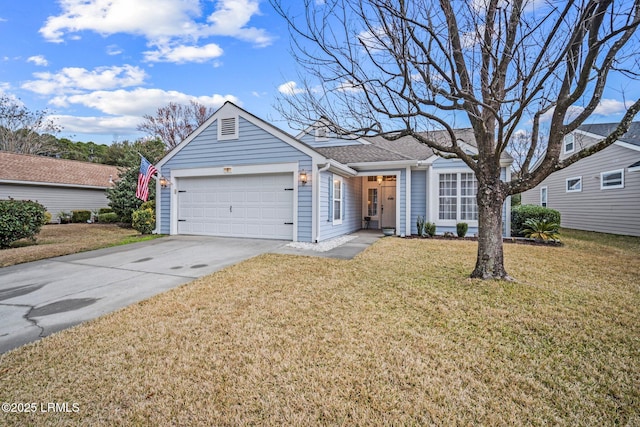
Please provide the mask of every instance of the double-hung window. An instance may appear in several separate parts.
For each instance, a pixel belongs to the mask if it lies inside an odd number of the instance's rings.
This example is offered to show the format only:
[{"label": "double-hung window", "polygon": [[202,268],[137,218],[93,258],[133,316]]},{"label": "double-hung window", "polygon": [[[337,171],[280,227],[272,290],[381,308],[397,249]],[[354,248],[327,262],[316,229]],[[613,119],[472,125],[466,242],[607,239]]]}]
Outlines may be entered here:
[{"label": "double-hung window", "polygon": [[463,173],[453,172],[439,174],[438,191],[438,219],[441,221],[462,221],[469,222],[478,220],[478,212],[476,200],[477,190],[477,181],[474,173]]}]

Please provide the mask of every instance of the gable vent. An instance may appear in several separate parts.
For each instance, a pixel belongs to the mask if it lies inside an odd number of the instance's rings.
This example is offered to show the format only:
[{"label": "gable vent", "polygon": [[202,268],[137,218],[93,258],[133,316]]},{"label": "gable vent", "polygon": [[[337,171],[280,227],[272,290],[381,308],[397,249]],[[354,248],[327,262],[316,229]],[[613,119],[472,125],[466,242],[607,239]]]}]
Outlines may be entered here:
[{"label": "gable vent", "polygon": [[218,139],[223,140],[234,139],[238,139],[238,122],[237,117],[229,117],[227,118],[222,118],[219,120]]},{"label": "gable vent", "polygon": [[315,140],[318,141],[324,141],[328,140],[327,132],[327,128],[323,126],[322,127],[316,128],[315,131]]}]

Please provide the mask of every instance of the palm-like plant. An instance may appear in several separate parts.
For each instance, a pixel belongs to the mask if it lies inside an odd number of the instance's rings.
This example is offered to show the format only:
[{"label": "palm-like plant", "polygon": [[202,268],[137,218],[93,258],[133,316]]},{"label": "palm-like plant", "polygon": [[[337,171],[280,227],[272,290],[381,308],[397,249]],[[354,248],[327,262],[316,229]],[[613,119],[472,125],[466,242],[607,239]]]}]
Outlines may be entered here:
[{"label": "palm-like plant", "polygon": [[546,241],[551,240],[556,241],[560,241],[558,229],[560,225],[554,222],[549,222],[545,219],[539,219],[529,218],[524,223],[525,228],[523,230],[524,235],[528,238],[538,239]]}]

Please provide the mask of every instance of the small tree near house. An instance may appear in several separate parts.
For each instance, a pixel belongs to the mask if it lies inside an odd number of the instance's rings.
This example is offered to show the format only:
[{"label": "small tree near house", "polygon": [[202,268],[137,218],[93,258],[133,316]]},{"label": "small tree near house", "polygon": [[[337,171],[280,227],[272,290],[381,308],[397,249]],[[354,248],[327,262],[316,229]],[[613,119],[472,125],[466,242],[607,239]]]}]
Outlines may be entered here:
[{"label": "small tree near house", "polygon": [[[640,62],[637,29],[640,22],[640,1],[589,0],[558,2],[471,0],[452,2],[448,0],[327,0],[322,2],[304,0],[301,4],[272,0],[273,5],[289,24],[294,54],[306,76],[297,89],[282,95],[278,109],[291,123],[302,128],[322,117],[333,123],[333,131],[362,135],[380,135],[392,141],[409,135],[444,156],[459,158],[474,171],[478,184],[477,198],[479,227],[476,265],[470,277],[486,279],[511,279],[505,269],[502,242],[502,206],[507,197],[534,187],[550,174],[609,146],[624,134],[640,108],[640,100],[619,103],[623,111],[617,128],[597,144],[561,160],[560,155],[563,138],[583,123],[596,112],[610,83],[615,80],[617,87],[631,87]],[[501,181],[500,159],[512,138],[525,127],[529,136],[522,151],[519,174],[509,182]],[[477,153],[466,151],[454,132],[457,123],[469,124],[473,130]],[[444,129],[450,137],[445,141],[430,140],[422,131]],[[542,156],[534,169],[537,154]]]}]

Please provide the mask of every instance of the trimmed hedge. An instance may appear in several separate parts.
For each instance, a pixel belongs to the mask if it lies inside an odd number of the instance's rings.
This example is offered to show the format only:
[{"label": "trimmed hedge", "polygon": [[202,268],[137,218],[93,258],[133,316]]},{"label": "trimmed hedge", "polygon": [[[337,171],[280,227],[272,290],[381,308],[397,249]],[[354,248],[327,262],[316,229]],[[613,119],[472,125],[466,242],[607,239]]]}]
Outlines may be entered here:
[{"label": "trimmed hedge", "polygon": [[37,202],[25,200],[0,200],[0,248],[8,248],[15,241],[25,238],[34,239],[36,234],[39,232],[45,221],[45,216],[46,210],[44,206]]},{"label": "trimmed hedge", "polygon": [[140,209],[133,212],[132,217],[132,227],[142,234],[151,234],[155,228],[155,210],[149,209]]},{"label": "trimmed hedge", "polygon": [[72,213],[71,222],[74,223],[84,223],[88,222],[91,218],[91,211],[87,210],[73,210]]},{"label": "trimmed hedge", "polygon": [[113,212],[113,209],[109,207],[103,207],[98,210],[98,214],[102,214],[111,213]]},{"label": "trimmed hedge", "polygon": [[118,215],[114,212],[106,212],[108,213],[103,213],[98,215],[98,222],[101,223],[118,223],[119,219]]},{"label": "trimmed hedge", "polygon": [[512,208],[511,225],[512,236],[523,237],[524,235],[523,230],[526,228],[525,223],[528,219],[533,219],[537,221],[545,220],[546,222],[560,224],[561,222],[561,215],[559,211],[549,208],[536,205],[521,205]]}]

